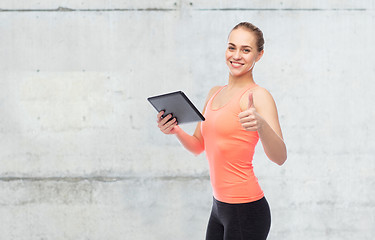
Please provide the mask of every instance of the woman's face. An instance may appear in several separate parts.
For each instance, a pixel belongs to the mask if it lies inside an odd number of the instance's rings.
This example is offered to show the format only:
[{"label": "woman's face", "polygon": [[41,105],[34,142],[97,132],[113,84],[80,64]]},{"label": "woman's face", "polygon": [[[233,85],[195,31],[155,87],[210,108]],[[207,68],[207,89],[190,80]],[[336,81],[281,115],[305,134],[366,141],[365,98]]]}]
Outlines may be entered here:
[{"label": "woman's face", "polygon": [[257,51],[256,38],[254,34],[247,30],[239,28],[232,31],[229,36],[228,40],[228,44],[226,52],[226,63],[232,76],[238,77],[243,75],[251,71],[255,63],[255,62],[259,60],[263,52],[262,50],[261,54]]}]

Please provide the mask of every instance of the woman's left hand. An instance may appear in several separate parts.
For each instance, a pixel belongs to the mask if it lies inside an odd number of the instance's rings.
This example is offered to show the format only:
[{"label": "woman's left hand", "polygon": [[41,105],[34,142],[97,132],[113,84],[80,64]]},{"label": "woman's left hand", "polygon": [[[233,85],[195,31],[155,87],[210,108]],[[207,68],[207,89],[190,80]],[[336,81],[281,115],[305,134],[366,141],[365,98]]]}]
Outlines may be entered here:
[{"label": "woman's left hand", "polygon": [[261,128],[264,121],[264,120],[257,112],[254,105],[253,100],[253,94],[251,91],[249,94],[249,100],[248,109],[244,111],[239,114],[239,120],[243,127],[248,131],[257,131]]}]

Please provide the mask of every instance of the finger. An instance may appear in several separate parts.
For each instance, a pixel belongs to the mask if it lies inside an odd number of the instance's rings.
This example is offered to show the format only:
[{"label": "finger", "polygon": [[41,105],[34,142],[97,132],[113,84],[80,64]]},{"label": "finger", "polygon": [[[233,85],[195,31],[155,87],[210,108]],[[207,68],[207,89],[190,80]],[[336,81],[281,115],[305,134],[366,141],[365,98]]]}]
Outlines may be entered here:
[{"label": "finger", "polygon": [[177,127],[177,122],[175,122],[169,126],[165,131],[168,133],[171,131],[172,131],[172,130],[176,125]]},{"label": "finger", "polygon": [[254,107],[253,98],[253,94],[251,91],[249,94],[249,98],[248,109],[253,108]]},{"label": "finger", "polygon": [[176,125],[177,127],[177,123],[176,122],[166,128],[162,130],[163,133],[168,134],[173,130]]},{"label": "finger", "polygon": [[[163,131],[169,127],[174,123],[175,123],[176,119],[177,118],[173,118],[173,119],[163,124],[162,123],[161,130],[163,130]],[[163,120],[164,122],[164,119]]]},{"label": "finger", "polygon": [[240,119],[243,118],[247,117],[248,115],[248,113],[246,112],[241,112],[238,116]]},{"label": "finger", "polygon": [[165,113],[162,111],[158,113],[157,116],[157,123],[159,123],[162,119],[162,115]]},{"label": "finger", "polygon": [[254,113],[253,109],[248,109],[242,112],[238,115],[240,119],[241,118],[248,117],[249,116],[254,114]]},{"label": "finger", "polygon": [[157,118],[160,119],[164,113],[163,109],[162,111],[161,111],[157,114]]},{"label": "finger", "polygon": [[245,130],[250,131],[257,131],[257,128],[256,124],[250,123],[244,123],[246,124],[242,124],[242,126]]},{"label": "finger", "polygon": [[160,126],[162,126],[166,124],[172,117],[171,113],[170,115],[169,113],[168,115],[160,120],[159,125]]},{"label": "finger", "polygon": [[242,124],[243,127],[245,128],[249,128],[256,127],[257,126],[257,122],[255,121],[251,121],[253,122],[247,122]]},{"label": "finger", "polygon": [[250,131],[255,132],[257,131],[257,128],[255,127],[248,127],[250,128],[245,128],[246,131]]},{"label": "finger", "polygon": [[252,114],[252,116],[248,116],[246,117],[240,118],[240,121],[239,119],[240,123],[242,123],[251,122],[255,120],[255,118]]}]

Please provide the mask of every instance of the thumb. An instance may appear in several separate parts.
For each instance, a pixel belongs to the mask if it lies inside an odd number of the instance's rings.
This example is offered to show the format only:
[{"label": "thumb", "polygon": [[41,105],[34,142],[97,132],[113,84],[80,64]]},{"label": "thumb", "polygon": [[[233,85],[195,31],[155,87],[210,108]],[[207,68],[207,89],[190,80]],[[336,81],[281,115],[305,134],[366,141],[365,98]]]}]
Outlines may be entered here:
[{"label": "thumb", "polygon": [[253,94],[251,91],[249,94],[249,98],[248,109],[255,107],[254,106],[253,98]]}]

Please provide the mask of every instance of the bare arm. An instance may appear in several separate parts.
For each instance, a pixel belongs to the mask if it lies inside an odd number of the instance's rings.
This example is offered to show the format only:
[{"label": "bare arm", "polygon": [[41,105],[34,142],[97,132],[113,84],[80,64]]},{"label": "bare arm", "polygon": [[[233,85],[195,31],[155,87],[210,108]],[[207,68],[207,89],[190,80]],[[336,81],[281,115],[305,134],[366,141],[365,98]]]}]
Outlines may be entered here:
[{"label": "bare arm", "polygon": [[[158,126],[163,133],[168,134],[174,134],[185,148],[196,155],[198,155],[204,151],[204,142],[203,138],[201,134],[201,122],[198,122],[195,131],[193,135],[188,134],[182,129],[177,125],[175,118],[168,122],[171,117],[172,116],[168,115],[164,118],[160,118],[164,113],[162,110],[157,116]],[[219,87],[212,88],[207,97],[205,105],[202,113],[204,114],[207,104],[212,95],[217,91]]]},{"label": "bare arm", "polygon": [[244,111],[239,114],[240,121],[245,129],[249,131],[258,131],[264,150],[268,158],[279,165],[281,165],[287,160],[287,153],[286,146],[284,142],[278,116],[276,105],[272,96],[268,91],[262,88],[260,88],[249,94],[247,100],[247,108],[243,100],[241,103],[241,107]]}]

